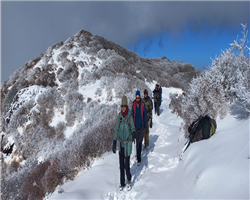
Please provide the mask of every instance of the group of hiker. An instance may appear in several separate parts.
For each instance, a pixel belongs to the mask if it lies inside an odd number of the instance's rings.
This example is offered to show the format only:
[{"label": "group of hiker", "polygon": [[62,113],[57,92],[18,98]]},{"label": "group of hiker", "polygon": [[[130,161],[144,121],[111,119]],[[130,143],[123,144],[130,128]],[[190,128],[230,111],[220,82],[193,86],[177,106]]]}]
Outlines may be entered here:
[{"label": "group of hiker", "polygon": [[[118,144],[119,150],[120,177],[120,191],[125,187],[125,173],[126,171],[127,183],[127,190],[131,190],[131,184],[130,161],[130,157],[132,153],[132,142],[136,143],[136,154],[137,166],[140,166],[141,162],[142,143],[144,138],[144,150],[149,150],[149,127],[153,128],[152,127],[152,117],[153,103],[150,96],[148,95],[148,91],[146,88],[144,91],[144,98],[142,98],[139,90],[136,91],[135,100],[133,101],[131,111],[128,107],[127,97],[123,95],[121,102],[121,111],[118,116],[115,128],[115,132],[112,149],[114,154],[116,151],[116,144]],[[161,95],[162,91],[159,85],[157,83],[153,92],[154,95],[153,100],[154,98],[155,113],[159,114],[159,108],[161,104]]]},{"label": "group of hiker", "polygon": [[[116,144],[118,144],[119,148],[120,179],[120,185],[119,189],[123,190],[125,186],[125,173],[126,171],[127,183],[127,190],[131,190],[130,157],[132,153],[132,143],[136,143],[136,156],[137,166],[140,166],[141,162],[142,143],[144,138],[144,150],[149,150],[149,127],[152,128],[152,115],[153,105],[152,98],[154,101],[155,115],[160,115],[160,108],[162,100],[162,90],[159,84],[156,84],[153,93],[153,98],[150,97],[146,88],[144,91],[144,98],[141,97],[140,90],[136,91],[135,100],[133,101],[131,111],[128,107],[128,103],[126,95],[122,97],[121,106],[121,111],[118,116],[115,128],[115,132],[112,149],[114,154],[116,151]],[[205,139],[209,138],[214,134],[217,127],[215,120],[206,115],[204,116],[202,115],[190,125],[188,129],[189,135],[188,141],[184,147],[183,152],[188,148],[191,143]]]}]

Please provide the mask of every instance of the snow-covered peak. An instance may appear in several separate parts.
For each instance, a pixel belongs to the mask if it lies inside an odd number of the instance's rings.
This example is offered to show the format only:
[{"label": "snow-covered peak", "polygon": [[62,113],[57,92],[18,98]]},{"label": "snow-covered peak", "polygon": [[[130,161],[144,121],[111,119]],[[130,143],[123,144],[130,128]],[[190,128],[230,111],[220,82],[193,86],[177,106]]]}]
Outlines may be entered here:
[{"label": "snow-covered peak", "polygon": [[[57,159],[61,160],[63,170],[73,170],[67,178],[73,178],[80,166],[85,167],[90,166],[94,158],[110,150],[109,144],[114,130],[114,125],[120,106],[120,102],[123,95],[127,95],[130,108],[137,90],[143,91],[147,89],[151,93],[151,86],[157,82],[164,86],[170,87],[176,85],[182,88],[196,75],[194,68],[187,64],[171,61],[165,58],[151,59],[140,58],[137,54],[99,36],[93,35],[85,30],[81,30],[75,35],[48,48],[46,52],[40,54],[35,58],[13,73],[1,88],[1,102],[2,110],[1,127],[2,145],[9,153],[3,156],[3,166],[6,172],[4,177],[11,177],[15,171],[22,174],[22,170],[32,170],[33,168],[27,166],[32,163],[37,167],[36,161],[43,162],[52,162]],[[84,153],[83,146],[90,149],[83,159],[76,161],[70,160],[76,157],[76,151]],[[88,139],[94,147],[86,147]],[[99,142],[98,137],[103,137],[104,142]]]}]

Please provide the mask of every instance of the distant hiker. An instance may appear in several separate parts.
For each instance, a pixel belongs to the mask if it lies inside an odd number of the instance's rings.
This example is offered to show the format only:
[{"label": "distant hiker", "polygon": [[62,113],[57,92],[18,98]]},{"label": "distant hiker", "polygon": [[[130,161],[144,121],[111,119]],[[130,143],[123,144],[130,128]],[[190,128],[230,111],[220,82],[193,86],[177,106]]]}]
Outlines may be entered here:
[{"label": "distant hiker", "polygon": [[160,85],[156,84],[155,87],[154,92],[153,90],[154,101],[155,115],[156,113],[159,117],[160,112],[159,114],[160,100],[161,102],[160,95],[160,91],[158,86]]},{"label": "distant hiker", "polygon": [[144,131],[144,150],[148,150],[149,146],[149,130],[150,124],[152,120],[152,114],[153,104],[151,99],[148,95],[148,91],[146,88],[144,91],[144,96],[143,101],[145,105],[147,113],[147,118],[148,120],[147,127]]},{"label": "distant hiker", "polygon": [[142,142],[143,141],[144,131],[147,127],[148,123],[147,117],[147,113],[145,105],[142,100],[140,95],[140,91],[137,91],[136,94],[136,98],[133,102],[132,109],[132,115],[133,117],[136,130],[136,152],[138,165],[140,165],[141,161]]},{"label": "distant hiker", "polygon": [[116,153],[116,144],[118,140],[119,152],[120,174],[120,191],[121,189],[122,191],[125,186],[125,172],[126,170],[127,182],[127,190],[131,190],[131,183],[130,162],[130,156],[132,152],[132,141],[135,142],[136,135],[135,128],[132,115],[131,116],[131,112],[128,107],[127,97],[123,95],[121,103],[121,112],[119,113],[115,128],[115,133],[113,143],[113,153]]},{"label": "distant hiker", "polygon": [[161,107],[162,97],[162,89],[160,85],[158,84],[157,83],[158,90],[159,88],[160,98],[160,105]]}]

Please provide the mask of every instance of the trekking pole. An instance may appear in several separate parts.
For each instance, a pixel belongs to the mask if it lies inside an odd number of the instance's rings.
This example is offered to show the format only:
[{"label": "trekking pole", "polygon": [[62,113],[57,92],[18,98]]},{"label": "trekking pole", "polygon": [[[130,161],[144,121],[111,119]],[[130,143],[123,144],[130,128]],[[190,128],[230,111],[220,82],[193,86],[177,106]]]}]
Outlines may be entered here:
[{"label": "trekking pole", "polygon": [[[135,179],[136,177],[135,181],[137,178],[137,162],[135,162],[136,168]],[[134,142],[135,155],[136,158],[136,144]]]}]

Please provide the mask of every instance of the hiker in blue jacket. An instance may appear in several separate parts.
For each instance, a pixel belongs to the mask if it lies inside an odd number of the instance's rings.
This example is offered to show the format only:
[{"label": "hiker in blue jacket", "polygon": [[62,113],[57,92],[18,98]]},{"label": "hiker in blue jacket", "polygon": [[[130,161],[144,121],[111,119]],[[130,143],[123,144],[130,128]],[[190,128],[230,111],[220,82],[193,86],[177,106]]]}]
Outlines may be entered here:
[{"label": "hiker in blue jacket", "polygon": [[138,165],[140,165],[141,161],[142,142],[143,141],[144,133],[144,129],[146,129],[148,124],[147,114],[146,107],[141,98],[139,89],[136,93],[136,98],[133,102],[132,107],[132,115],[134,122],[134,123],[136,130],[136,152]]}]

